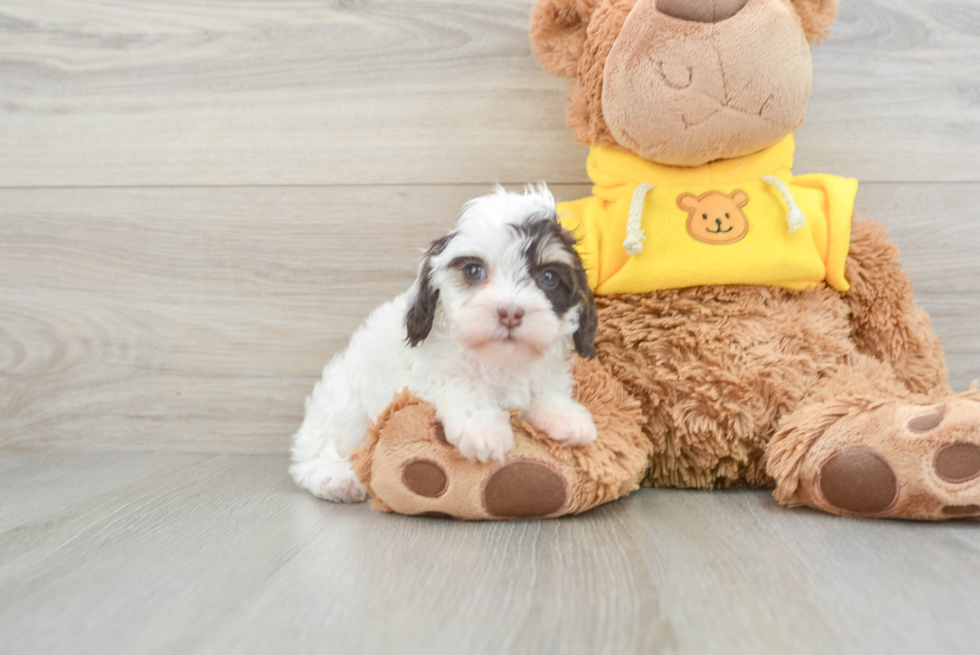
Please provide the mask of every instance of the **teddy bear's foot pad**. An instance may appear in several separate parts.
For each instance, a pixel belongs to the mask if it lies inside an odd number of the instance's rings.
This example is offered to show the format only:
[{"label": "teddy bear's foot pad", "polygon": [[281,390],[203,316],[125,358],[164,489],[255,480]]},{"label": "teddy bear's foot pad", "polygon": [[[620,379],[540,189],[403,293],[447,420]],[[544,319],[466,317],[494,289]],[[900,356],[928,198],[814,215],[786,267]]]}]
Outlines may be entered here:
[{"label": "teddy bear's foot pad", "polygon": [[851,516],[908,518],[933,520],[980,517],[980,397],[973,392],[929,407],[900,404],[887,405],[866,413],[844,418],[829,430],[808,455],[801,482],[809,489],[809,504],[833,513]]},{"label": "teddy bear's foot pad", "polygon": [[443,495],[448,487],[448,476],[439,464],[431,460],[413,460],[403,466],[401,479],[403,485],[413,493],[426,498],[437,498]]},{"label": "teddy bear's foot pad", "polygon": [[530,518],[551,515],[557,512],[564,506],[566,499],[566,483],[562,476],[552,468],[542,463],[526,460],[507,462],[491,474],[483,487],[483,505],[491,516],[502,518]]},{"label": "teddy bear's foot pad", "polygon": [[820,489],[825,500],[831,505],[839,509],[858,514],[871,514],[885,511],[893,506],[899,495],[899,485],[895,473],[885,459],[869,448],[861,446],[854,446],[837,451],[826,460],[820,470],[819,481]]}]

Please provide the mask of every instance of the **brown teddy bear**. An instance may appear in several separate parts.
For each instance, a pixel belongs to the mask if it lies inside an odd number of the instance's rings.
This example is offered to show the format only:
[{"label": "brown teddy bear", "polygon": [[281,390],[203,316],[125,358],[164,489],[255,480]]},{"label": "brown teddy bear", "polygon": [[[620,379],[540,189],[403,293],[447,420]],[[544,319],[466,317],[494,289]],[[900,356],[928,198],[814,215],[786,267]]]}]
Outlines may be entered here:
[{"label": "brown teddy bear", "polygon": [[827,35],[837,10],[837,0],[540,0],[532,16],[531,41],[540,64],[553,75],[570,78],[567,122],[591,149],[588,164],[595,195],[559,206],[565,227],[574,233],[600,308],[595,360],[576,363],[577,396],[594,414],[600,437],[584,449],[562,449],[515,416],[516,445],[504,464],[471,463],[444,442],[431,407],[404,393],[386,410],[353,460],[378,509],[412,514],[437,513],[466,519],[553,516],[579,512],[630,493],[643,480],[648,486],[710,489],[736,485],[771,486],[784,506],[804,505],[847,516],[934,519],[980,516],[980,390],[953,396],[939,343],[881,226],[852,218],[857,181],[826,175],[793,176],[793,131],[801,124],[812,84],[810,45]]}]

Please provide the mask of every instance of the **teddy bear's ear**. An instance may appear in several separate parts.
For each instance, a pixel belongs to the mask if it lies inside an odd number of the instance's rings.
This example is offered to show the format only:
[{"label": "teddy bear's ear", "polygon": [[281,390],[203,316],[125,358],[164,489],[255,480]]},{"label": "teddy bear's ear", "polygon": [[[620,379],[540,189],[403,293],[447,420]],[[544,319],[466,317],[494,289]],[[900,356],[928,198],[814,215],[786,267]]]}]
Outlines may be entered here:
[{"label": "teddy bear's ear", "polygon": [[699,202],[697,196],[690,193],[683,193],[677,199],[678,207],[683,210],[691,212],[696,210]]},{"label": "teddy bear's ear", "polygon": [[830,35],[830,29],[838,11],[838,0],[791,0],[793,6],[800,17],[808,42],[813,45]]},{"label": "teddy bear's ear", "polygon": [[747,205],[749,201],[749,198],[746,192],[742,190],[736,190],[729,195],[735,205],[740,208],[741,208]]},{"label": "teddy bear's ear", "polygon": [[534,8],[531,19],[530,37],[532,49],[540,65],[553,76],[570,78],[575,77],[586,39],[586,30],[597,0],[540,0]]}]

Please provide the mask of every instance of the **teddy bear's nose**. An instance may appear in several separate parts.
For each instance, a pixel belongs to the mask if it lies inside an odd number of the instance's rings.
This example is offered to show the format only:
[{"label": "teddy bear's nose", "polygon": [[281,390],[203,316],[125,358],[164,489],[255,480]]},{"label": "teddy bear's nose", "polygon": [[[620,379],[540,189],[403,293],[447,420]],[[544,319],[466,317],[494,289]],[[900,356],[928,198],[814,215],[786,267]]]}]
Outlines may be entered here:
[{"label": "teddy bear's nose", "polygon": [[732,17],[740,11],[746,4],[748,0],[656,0],[656,7],[662,13],[678,19],[705,23],[717,23]]}]

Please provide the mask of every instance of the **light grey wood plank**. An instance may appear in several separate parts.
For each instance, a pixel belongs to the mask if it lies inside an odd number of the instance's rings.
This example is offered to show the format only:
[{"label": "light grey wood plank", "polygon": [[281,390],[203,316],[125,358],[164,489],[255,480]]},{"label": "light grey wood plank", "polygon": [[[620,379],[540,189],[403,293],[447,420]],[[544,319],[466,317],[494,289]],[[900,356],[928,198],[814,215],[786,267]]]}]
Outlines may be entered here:
[{"label": "light grey wood plank", "polygon": [[[186,454],[160,453],[152,457],[123,459],[110,457],[79,456],[74,453],[53,453],[34,457],[0,457],[0,578],[6,575],[16,578],[19,571],[47,565],[49,555],[73,548],[78,533],[102,522],[157,493],[160,479],[181,478],[183,470],[216,457]],[[10,602],[17,601],[17,592],[12,590]],[[149,479],[154,484],[147,490],[143,488]]]},{"label": "light grey wood plank", "polygon": [[976,181],[980,172],[980,152],[973,145],[980,142],[980,42],[975,36],[980,28],[980,5],[970,0],[843,0],[832,37],[814,50],[814,91],[805,122],[798,135],[798,172],[821,172],[856,177],[865,182]]},{"label": "light grey wood plank", "polygon": [[980,286],[973,284],[980,274],[980,216],[974,208],[980,201],[980,185],[950,184],[909,185],[893,184],[866,184],[859,190],[856,209],[858,215],[875,219],[889,230],[892,241],[900,247],[901,259],[913,282],[913,288],[919,304],[929,312],[935,330],[943,341],[952,385],[958,391],[965,391],[973,380],[980,378],[980,332],[976,329],[980,318]]},{"label": "light grey wood plank", "polygon": [[[405,290],[414,278],[420,251],[454,224],[463,203],[491,187],[426,186],[373,188],[24,190],[0,192],[0,368],[0,421],[0,447],[122,448],[281,453],[302,416],[302,402],[320,371],[373,307]],[[566,197],[587,192],[577,186]]]},{"label": "light grey wood plank", "polygon": [[[184,455],[179,467],[173,465],[177,456],[156,454],[146,457],[36,454],[47,466],[56,466],[76,480],[73,489],[63,485],[54,492],[45,488],[48,481],[27,476],[18,485],[50,497],[59,496],[60,506],[40,507],[32,500],[29,514],[19,507],[24,497],[4,498],[3,512],[24,517],[17,525],[0,530],[0,653],[182,652],[177,644],[207,629],[208,621],[231,611],[250,587],[261,583],[309,540],[306,530],[322,531],[331,508],[308,505],[298,525],[296,512],[305,510],[289,501],[296,496],[287,477],[284,458],[251,458]],[[143,471],[142,479],[132,480],[129,471]],[[115,482],[113,493],[103,491]]]},{"label": "light grey wood plank", "polygon": [[[4,0],[0,12],[0,186],[358,184],[527,182],[585,182],[584,151],[564,125],[565,85],[537,68],[530,51],[526,32],[532,0],[381,0],[369,3],[339,3],[212,0],[197,2],[178,0],[134,4],[99,0]],[[960,0],[851,0],[843,3],[834,35],[815,51],[816,86],[807,121],[800,133],[799,168],[855,176],[867,181],[980,181],[980,98],[975,81],[980,78],[980,14],[974,4]]]},{"label": "light grey wood plank", "polygon": [[[428,186],[380,188],[12,190],[0,191],[0,381],[0,448],[130,449],[205,452],[282,452],[301,418],[303,400],[323,366],[372,308],[410,285],[420,249],[451,226],[463,201],[488,189],[482,186]],[[859,194],[859,211],[883,221],[902,248],[922,304],[929,310],[946,347],[955,386],[964,390],[980,373],[980,340],[974,328],[980,309],[980,293],[972,281],[980,277],[980,235],[970,217],[980,202],[980,185],[869,185]],[[585,186],[555,186],[558,195],[567,199],[588,193]]]},{"label": "light grey wood plank", "polygon": [[0,153],[0,185],[388,184],[397,183],[528,181],[582,177],[584,152],[564,126],[564,83],[539,71],[531,55],[527,35],[531,0],[456,0],[343,3],[213,0],[194,2],[175,0],[138,5],[97,0],[82,3],[60,0],[44,4],[7,0],[0,23]]},{"label": "light grey wood plank", "polygon": [[[926,524],[850,520],[778,507],[766,492],[696,492],[647,490],[586,515],[557,521],[471,524],[382,515],[361,506],[328,505],[291,487],[282,456],[123,455],[0,454],[6,485],[48,495],[39,505],[29,492],[4,500],[0,513],[19,517],[0,526],[0,654],[65,653],[435,653],[826,653],[830,652],[973,653],[979,634],[980,533],[975,523]],[[44,471],[59,472],[76,485],[45,491],[52,479]],[[118,477],[118,471],[145,471],[143,481]]]}]

